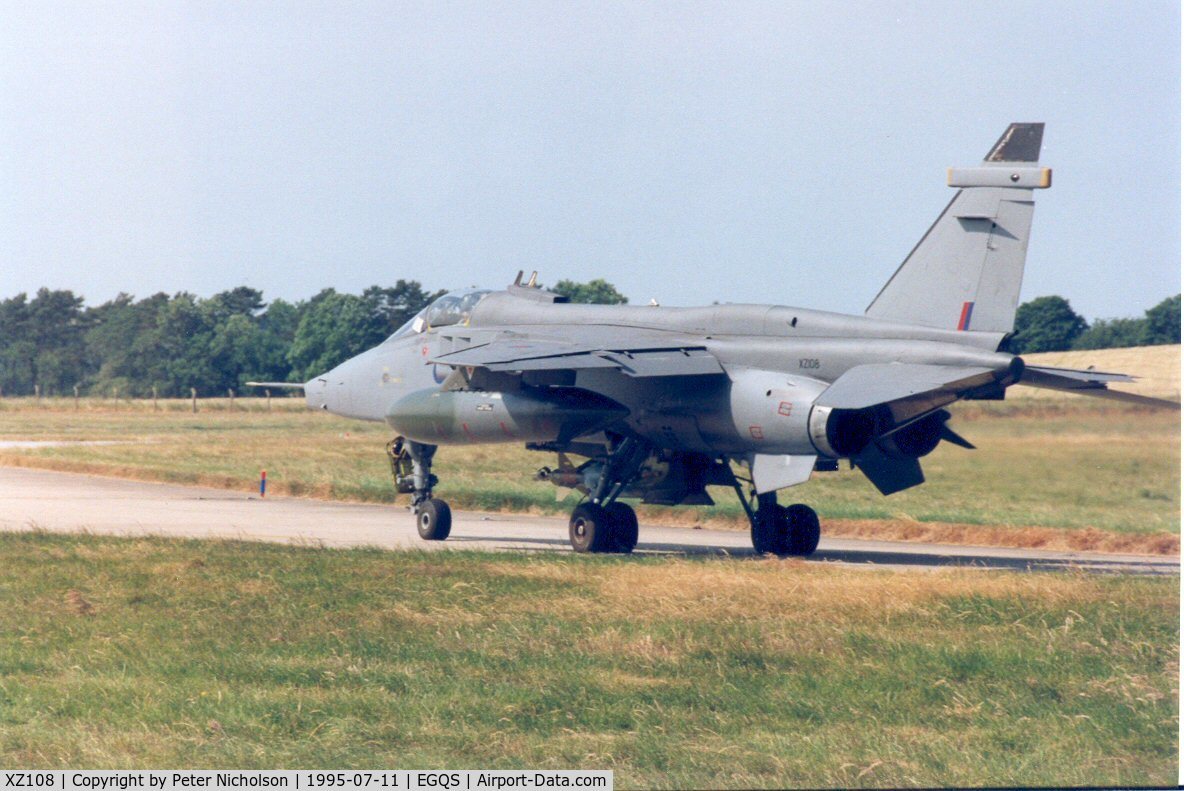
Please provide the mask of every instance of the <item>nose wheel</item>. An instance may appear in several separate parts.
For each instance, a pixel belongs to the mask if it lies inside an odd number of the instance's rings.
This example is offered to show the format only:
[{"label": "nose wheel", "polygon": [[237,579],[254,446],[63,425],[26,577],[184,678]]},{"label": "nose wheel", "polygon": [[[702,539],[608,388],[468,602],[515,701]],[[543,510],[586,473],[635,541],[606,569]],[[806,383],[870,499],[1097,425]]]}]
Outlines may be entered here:
[{"label": "nose wheel", "polygon": [[397,492],[413,494],[412,509],[416,517],[417,531],[422,539],[432,541],[443,541],[449,536],[452,524],[451,508],[446,501],[432,497],[432,489],[439,479],[430,472],[436,446],[407,441],[397,436],[388,446],[387,451]]},{"label": "nose wheel", "polygon": [[424,501],[417,506],[415,510],[418,532],[421,538],[431,541],[443,541],[449,536],[452,522],[450,507],[445,501],[433,498]]}]

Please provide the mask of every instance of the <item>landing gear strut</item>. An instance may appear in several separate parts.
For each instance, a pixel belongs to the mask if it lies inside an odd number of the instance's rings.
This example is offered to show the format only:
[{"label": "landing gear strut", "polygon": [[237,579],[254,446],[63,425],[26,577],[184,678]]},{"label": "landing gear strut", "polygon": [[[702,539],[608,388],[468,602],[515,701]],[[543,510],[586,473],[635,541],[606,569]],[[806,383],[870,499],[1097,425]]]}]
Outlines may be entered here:
[{"label": "landing gear strut", "polygon": [[750,522],[753,547],[758,555],[773,554],[780,557],[791,556],[809,557],[816,549],[820,538],[820,522],[815,511],[802,503],[783,507],[777,503],[775,492],[756,495],[756,510],[752,508],[737,480],[734,486]]},{"label": "landing gear strut", "polygon": [[432,489],[439,480],[431,471],[432,460],[437,446],[408,441],[398,436],[388,446],[387,451],[391,463],[397,491],[412,494],[412,509],[416,516],[418,534],[425,540],[442,541],[449,536],[452,522],[450,506],[444,501],[432,497]]}]

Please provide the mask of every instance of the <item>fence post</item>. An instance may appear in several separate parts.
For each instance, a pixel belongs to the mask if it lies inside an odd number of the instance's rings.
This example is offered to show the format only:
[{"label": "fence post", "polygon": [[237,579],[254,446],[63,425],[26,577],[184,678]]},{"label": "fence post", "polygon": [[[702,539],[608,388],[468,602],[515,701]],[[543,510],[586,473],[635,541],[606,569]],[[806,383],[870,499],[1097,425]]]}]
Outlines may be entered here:
[{"label": "fence post", "polygon": [[78,411],[79,409],[79,385],[75,384],[73,387],[74,398],[74,402],[75,410]]},{"label": "fence post", "polygon": [[228,388],[228,394],[230,402],[230,410],[233,411],[235,407],[235,392],[233,388]]},{"label": "fence post", "polygon": [[191,388],[192,411],[195,415],[198,411],[197,402],[197,393],[196,388]]},{"label": "fence post", "polygon": [[36,384],[34,385],[35,397],[36,401],[40,403],[41,397],[41,390],[40,385]]},{"label": "fence post", "polygon": [[157,386],[152,386],[152,392],[153,410],[158,412],[157,395]]},{"label": "fence post", "polygon": [[271,413],[271,394],[270,389],[266,389],[265,391],[267,408],[267,412]]}]

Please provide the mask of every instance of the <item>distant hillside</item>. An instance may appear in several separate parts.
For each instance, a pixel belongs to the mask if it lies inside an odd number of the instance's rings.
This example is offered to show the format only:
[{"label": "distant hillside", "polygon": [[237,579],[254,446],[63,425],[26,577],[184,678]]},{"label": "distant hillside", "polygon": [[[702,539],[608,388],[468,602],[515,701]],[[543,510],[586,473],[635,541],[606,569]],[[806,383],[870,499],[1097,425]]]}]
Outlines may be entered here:
[{"label": "distant hillside", "polygon": [[[1028,364],[1083,369],[1092,366],[1099,371],[1125,373],[1138,378],[1136,383],[1116,386],[1112,388],[1147,396],[1179,400],[1181,396],[1181,345],[1169,345],[1028,354],[1022,356]],[[1021,386],[1019,389],[1009,391],[1009,398],[1074,398],[1069,394]]]}]

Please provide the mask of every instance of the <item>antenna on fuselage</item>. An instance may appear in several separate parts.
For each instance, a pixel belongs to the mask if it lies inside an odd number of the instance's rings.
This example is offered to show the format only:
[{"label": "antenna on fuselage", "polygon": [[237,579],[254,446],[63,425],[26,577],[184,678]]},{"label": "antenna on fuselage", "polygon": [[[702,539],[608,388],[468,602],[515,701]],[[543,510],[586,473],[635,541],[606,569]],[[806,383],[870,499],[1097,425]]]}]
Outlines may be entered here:
[{"label": "antenna on fuselage", "polygon": [[515,296],[538,302],[551,303],[569,302],[568,298],[546,290],[538,282],[538,271],[534,270],[527,281],[523,283],[524,271],[519,271],[517,277],[507,290]]}]

